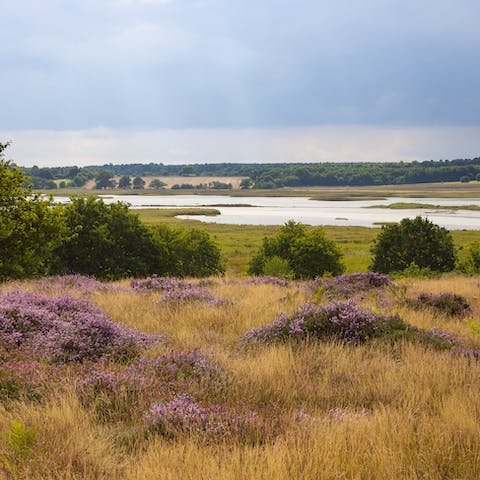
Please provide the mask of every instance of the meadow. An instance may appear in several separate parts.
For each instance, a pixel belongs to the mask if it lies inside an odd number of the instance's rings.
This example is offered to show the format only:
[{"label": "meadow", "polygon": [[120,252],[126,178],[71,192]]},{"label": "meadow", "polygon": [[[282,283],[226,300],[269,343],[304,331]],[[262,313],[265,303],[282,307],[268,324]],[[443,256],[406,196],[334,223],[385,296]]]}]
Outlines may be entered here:
[{"label": "meadow", "polygon": [[194,281],[156,278],[107,283],[80,276],[58,277],[2,284],[0,293],[1,337],[0,390],[0,478],[11,479],[273,479],[476,479],[480,477],[480,349],[480,276],[447,275],[437,279],[403,279],[392,282],[379,274],[361,274],[307,282],[288,282],[273,278],[238,279],[226,276]]},{"label": "meadow", "polygon": [[[280,227],[276,226],[230,225],[210,223],[205,223],[195,220],[183,220],[175,218],[174,215],[187,214],[192,215],[195,209],[137,209],[133,211],[138,215],[142,221],[151,225],[165,224],[178,227],[198,227],[207,231],[214,239],[221,249],[226,269],[228,275],[238,276],[245,275],[248,267],[248,263],[260,246],[264,237],[274,235]],[[371,260],[370,250],[372,243],[380,231],[380,228],[372,228],[353,226],[325,226],[324,229],[327,237],[335,241],[342,251],[347,273],[367,271]],[[451,233],[460,259],[470,243],[480,240],[480,230],[453,230]],[[202,214],[215,214],[215,209],[202,209]]]}]

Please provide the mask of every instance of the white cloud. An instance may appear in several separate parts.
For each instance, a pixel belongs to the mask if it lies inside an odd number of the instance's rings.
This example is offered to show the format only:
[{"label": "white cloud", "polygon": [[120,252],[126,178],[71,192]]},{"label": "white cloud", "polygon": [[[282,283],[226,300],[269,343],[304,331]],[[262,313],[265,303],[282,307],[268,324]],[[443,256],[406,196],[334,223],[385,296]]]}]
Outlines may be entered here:
[{"label": "white cloud", "polygon": [[438,159],[469,158],[480,156],[480,127],[410,127],[318,126],[319,127],[263,129],[179,129],[123,130],[102,128],[73,131],[48,131],[42,130],[20,131],[0,131],[0,140],[5,141],[10,139],[14,142],[6,153],[20,165],[27,166],[37,165],[42,166],[87,165],[113,163],[138,163],[161,162],[166,164],[232,162],[252,163],[257,162],[281,162],[404,161]]}]

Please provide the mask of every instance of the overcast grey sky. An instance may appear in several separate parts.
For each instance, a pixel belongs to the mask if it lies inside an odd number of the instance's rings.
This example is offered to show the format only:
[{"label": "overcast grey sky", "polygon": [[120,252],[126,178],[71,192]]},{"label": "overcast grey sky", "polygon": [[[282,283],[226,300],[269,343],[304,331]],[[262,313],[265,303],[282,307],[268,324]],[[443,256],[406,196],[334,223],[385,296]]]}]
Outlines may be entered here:
[{"label": "overcast grey sky", "polygon": [[0,90],[1,94],[0,139],[15,141],[9,153],[20,164],[57,165],[120,162],[296,161],[387,160],[480,156],[480,1],[471,0],[241,0],[0,0]]}]

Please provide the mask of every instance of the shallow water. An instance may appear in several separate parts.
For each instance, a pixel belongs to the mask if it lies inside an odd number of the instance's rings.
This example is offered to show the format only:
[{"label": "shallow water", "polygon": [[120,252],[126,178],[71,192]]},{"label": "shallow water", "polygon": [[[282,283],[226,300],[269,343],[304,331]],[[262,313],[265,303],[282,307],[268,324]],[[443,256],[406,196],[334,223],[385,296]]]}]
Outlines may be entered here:
[{"label": "shallow water", "polygon": [[405,198],[391,197],[380,200],[334,201],[322,201],[312,200],[306,197],[246,197],[183,195],[161,196],[127,195],[104,196],[105,203],[120,201],[128,202],[132,208],[156,208],[211,207],[221,211],[219,216],[179,215],[183,219],[193,219],[211,223],[260,225],[281,225],[290,219],[312,225],[341,225],[373,227],[385,222],[397,222],[406,217],[412,218],[419,215],[429,218],[432,222],[449,229],[480,229],[480,211],[462,210],[458,211],[419,209],[393,210],[378,208],[365,208],[401,202],[430,204],[444,206],[480,205],[480,199],[458,198]]}]

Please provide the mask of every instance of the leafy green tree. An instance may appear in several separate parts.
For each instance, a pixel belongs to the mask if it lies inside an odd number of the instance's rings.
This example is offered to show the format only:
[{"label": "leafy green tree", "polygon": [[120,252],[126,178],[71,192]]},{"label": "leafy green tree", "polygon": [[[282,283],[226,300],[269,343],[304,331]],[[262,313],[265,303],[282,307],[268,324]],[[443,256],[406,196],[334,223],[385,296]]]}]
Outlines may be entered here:
[{"label": "leafy green tree", "polygon": [[142,177],[138,176],[136,176],[133,181],[133,188],[136,189],[144,189],[145,185],[145,182]]},{"label": "leafy green tree", "polygon": [[327,239],[322,228],[317,227],[309,231],[303,236],[296,239],[291,247],[292,260],[291,263],[296,276],[302,278],[313,278],[318,275],[323,275],[327,273],[334,275],[338,275],[344,272],[344,266],[341,261],[342,254],[336,244],[332,241]]},{"label": "leafy green tree", "polygon": [[126,175],[123,175],[119,180],[118,187],[123,189],[127,189],[131,188],[132,184],[130,176]]},{"label": "leafy green tree", "polygon": [[98,189],[102,189],[115,188],[116,184],[116,183],[111,172],[106,170],[101,170],[101,171],[97,173],[96,178],[95,188]]},{"label": "leafy green tree", "polygon": [[221,255],[220,250],[216,244],[211,240],[210,236],[206,231],[196,228],[179,231],[178,235],[173,244],[175,263],[174,271],[175,275],[183,277],[204,277],[212,275],[224,274],[224,268],[221,262]]},{"label": "leafy green tree", "polygon": [[328,273],[336,275],[344,272],[344,267],[341,261],[342,254],[334,242],[326,238],[322,227],[314,227],[307,232],[306,226],[291,220],[281,227],[276,236],[263,238],[263,244],[257,253],[252,259],[249,265],[249,273],[256,275],[265,274],[265,267],[271,258],[278,257],[287,261],[296,278],[312,278]]},{"label": "leafy green tree", "polygon": [[431,222],[427,219],[418,216],[414,219],[404,218],[400,223],[383,226],[372,247],[373,261],[369,269],[377,272],[386,273],[397,271],[403,271],[413,263],[421,269],[426,268],[438,272],[452,271],[455,266],[455,252],[452,237],[446,229]]},{"label": "leafy green tree", "polygon": [[71,233],[70,238],[55,250],[55,263],[52,269],[54,273],[78,273],[95,276],[99,278],[114,279],[135,276],[143,276],[154,273],[163,275],[170,273],[168,256],[169,250],[151,230],[139,220],[137,215],[130,212],[127,205],[119,202],[108,205],[101,200],[97,200],[92,196],[71,197],[71,203],[63,207],[68,228]]},{"label": "leafy green tree", "polygon": [[253,181],[249,178],[245,178],[241,180],[240,184],[240,188],[243,189],[250,189],[253,185]]},{"label": "leafy green tree", "polygon": [[160,189],[166,186],[167,184],[164,182],[158,179],[154,179],[150,182],[149,187],[149,188],[154,189]]},{"label": "leafy green tree", "polygon": [[155,274],[159,275],[190,276],[199,277],[224,273],[220,261],[220,252],[206,231],[197,229],[187,230],[177,230],[163,225],[150,227],[142,223],[136,214],[129,211],[127,204],[121,202],[106,204],[101,200],[97,200],[92,196],[71,197],[71,203],[64,207],[66,222],[70,232],[70,238],[61,244],[55,251],[55,260],[51,272],[60,274],[71,273],[79,273],[107,279],[117,279],[127,277],[139,277]]},{"label": "leafy green tree", "polygon": [[4,152],[8,145],[0,142],[0,280],[11,278],[21,278],[43,274],[48,270],[53,249],[64,239],[67,233],[61,208],[55,208],[51,199],[46,200],[31,193],[31,187],[26,188],[22,186],[26,180],[25,175],[9,161],[4,158]]}]

